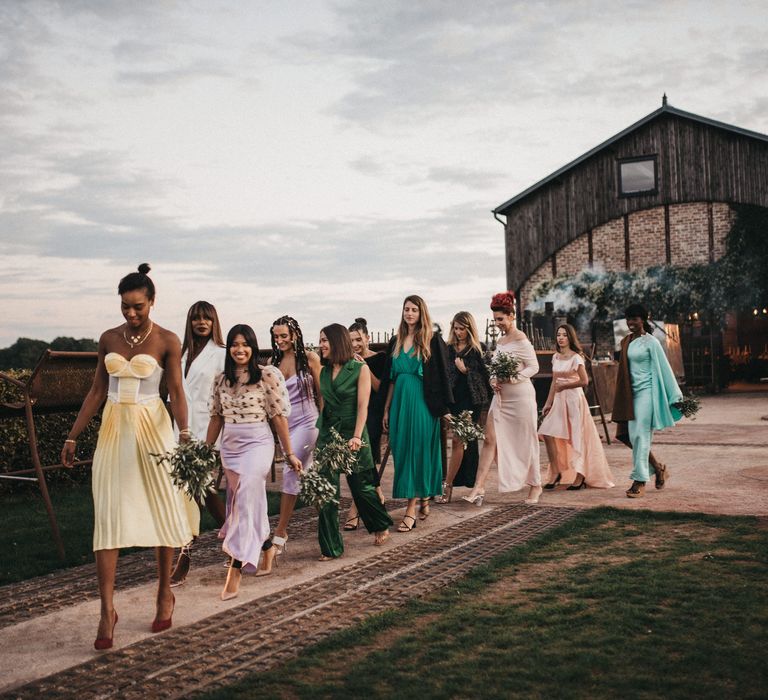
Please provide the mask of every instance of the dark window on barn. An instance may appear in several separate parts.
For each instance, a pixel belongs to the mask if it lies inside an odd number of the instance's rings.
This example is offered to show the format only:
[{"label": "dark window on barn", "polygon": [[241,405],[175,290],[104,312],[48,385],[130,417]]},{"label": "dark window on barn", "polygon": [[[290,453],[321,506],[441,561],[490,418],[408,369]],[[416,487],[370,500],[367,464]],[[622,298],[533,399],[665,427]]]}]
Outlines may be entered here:
[{"label": "dark window on barn", "polygon": [[619,194],[623,196],[630,196],[644,194],[655,194],[658,188],[657,167],[656,156],[627,159],[619,161]]}]

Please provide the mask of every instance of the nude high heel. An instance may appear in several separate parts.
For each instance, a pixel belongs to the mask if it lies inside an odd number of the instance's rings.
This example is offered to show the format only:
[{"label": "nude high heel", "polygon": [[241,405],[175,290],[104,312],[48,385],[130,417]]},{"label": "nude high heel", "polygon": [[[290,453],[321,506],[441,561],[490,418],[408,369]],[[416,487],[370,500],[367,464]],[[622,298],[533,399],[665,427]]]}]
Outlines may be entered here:
[{"label": "nude high heel", "polygon": [[471,496],[461,496],[462,500],[467,501],[465,502],[471,503],[478,507],[482,507],[485,495],[484,492]]},{"label": "nude high heel", "polygon": [[543,490],[541,486],[531,486],[528,497],[524,502],[530,505],[538,503]]},{"label": "nude high heel", "polygon": [[275,546],[273,540],[273,546],[263,551],[260,565],[256,573],[256,576],[265,576],[271,574],[273,566],[277,567],[277,547]]},{"label": "nude high heel", "polygon": [[221,600],[224,601],[232,599],[238,596],[242,575],[241,569],[230,566],[228,570],[227,578],[223,589],[220,595]]}]

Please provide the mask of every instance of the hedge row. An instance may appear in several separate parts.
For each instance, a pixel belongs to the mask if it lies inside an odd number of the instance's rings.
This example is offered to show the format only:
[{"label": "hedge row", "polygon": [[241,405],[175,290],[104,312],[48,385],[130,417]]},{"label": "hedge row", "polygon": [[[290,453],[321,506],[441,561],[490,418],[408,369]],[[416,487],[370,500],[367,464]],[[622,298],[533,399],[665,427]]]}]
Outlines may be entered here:
[{"label": "hedge row", "polygon": [[[30,468],[32,464],[26,429],[26,421],[23,417],[0,419],[0,473]],[[63,443],[76,417],[76,412],[35,416],[38,450],[43,465],[59,464]],[[77,459],[88,459],[92,457],[95,448],[100,422],[100,415],[94,418],[78,438]],[[47,472],[46,478],[48,482],[63,481],[87,481],[90,477],[89,470],[81,469],[68,470],[61,469]],[[17,388],[5,382],[0,382],[0,403],[11,403],[23,401],[23,396]],[[24,382],[30,375],[30,370],[9,370],[4,373]],[[26,483],[2,478],[0,484],[6,489]]]}]

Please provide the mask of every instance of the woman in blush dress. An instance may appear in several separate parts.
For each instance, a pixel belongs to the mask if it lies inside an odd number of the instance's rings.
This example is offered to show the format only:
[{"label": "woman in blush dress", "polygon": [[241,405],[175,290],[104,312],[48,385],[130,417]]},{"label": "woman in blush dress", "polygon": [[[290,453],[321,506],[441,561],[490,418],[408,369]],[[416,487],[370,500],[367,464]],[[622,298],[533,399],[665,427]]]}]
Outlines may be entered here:
[{"label": "woman in blush dress", "polygon": [[631,499],[645,496],[645,486],[650,477],[650,468],[654,468],[656,489],[662,488],[668,477],[666,466],[654,458],[650,450],[654,431],[673,426],[682,416],[676,405],[683,397],[663,348],[657,339],[653,337],[647,310],[641,304],[632,304],[624,311],[630,334],[622,340],[612,420],[618,423],[617,438],[632,447],[633,457],[632,484],[625,494]]},{"label": "woman in blush dress", "polygon": [[[209,420],[208,403],[214,378],[224,370],[226,351],[217,312],[214,306],[206,301],[197,301],[188,310],[184,338],[182,344],[182,383],[188,407],[189,429],[193,438],[205,441]],[[191,565],[192,542],[188,546],[182,547],[171,577],[171,587],[184,584]],[[216,522],[220,528],[225,518],[225,506],[217,493],[207,493],[204,504]]]},{"label": "woman in blush dress", "polygon": [[[320,330],[319,345],[324,365],[320,377],[320,388],[323,399],[323,408],[318,423],[319,431],[318,446],[322,447],[330,441],[333,428],[348,442],[351,450],[358,452],[358,469],[347,476],[347,482],[361,518],[368,532],[375,534],[374,544],[381,545],[389,538],[389,529],[392,521],[377,494],[373,482],[374,466],[366,427],[367,409],[371,387],[370,372],[365,363],[354,359],[353,352],[348,330],[340,324],[332,324]],[[321,551],[321,561],[337,558],[343,554],[343,542],[339,529],[338,504],[326,504],[319,513],[318,535]],[[338,472],[334,477],[338,497],[340,493]]]},{"label": "woman in blush dress", "polygon": [[[365,362],[371,373],[371,388],[366,425],[370,441],[370,447],[374,463],[373,482],[380,500],[384,503],[385,499],[381,488],[379,472],[376,468],[381,459],[381,439],[383,431],[382,425],[387,387],[386,381],[387,357],[385,353],[372,351],[369,346],[370,340],[366,319],[362,318],[356,318],[354,323],[349,326],[350,337],[356,360]],[[349,510],[345,521],[344,530],[353,531],[359,527],[359,518],[356,507],[353,503]]]},{"label": "woman in blush dress", "polygon": [[502,334],[494,354],[506,353],[517,358],[519,362],[517,378],[501,382],[491,377],[491,384],[495,394],[490,406],[476,482],[471,492],[461,498],[478,506],[482,505],[485,493],[484,485],[494,458],[498,464],[499,492],[517,491],[528,485],[529,492],[525,502],[531,504],[537,503],[542,491],[540,469],[539,446],[537,431],[537,409],[535,393],[531,378],[538,373],[539,367],[534,348],[524,333],[516,328],[515,297],[513,291],[498,293],[492,298],[491,307],[495,324]]},{"label": "woman in blush dress", "polygon": [[394,466],[393,497],[409,499],[406,511],[397,532],[410,532],[416,525],[416,509],[419,504],[419,518],[425,520],[430,513],[429,498],[442,494],[442,452],[440,434],[440,417],[449,415],[448,407],[454,402],[447,371],[448,357],[446,345],[439,333],[435,333],[425,301],[417,295],[410,295],[404,300],[400,325],[397,334],[390,342],[388,349],[390,361],[390,380],[384,414],[384,429],[389,428],[389,437]]},{"label": "woman in blush dress", "polygon": [[[465,410],[469,410],[475,423],[479,423],[481,411],[490,402],[491,392],[487,367],[483,360],[483,355],[474,318],[469,312],[461,311],[456,314],[452,321],[448,341],[449,362],[448,371],[455,402],[450,406],[452,415],[457,416]],[[443,495],[435,500],[439,503],[450,503],[454,486],[474,487],[479,460],[479,451],[477,441],[470,442],[465,449],[461,441],[454,436],[446,479],[443,485]]]},{"label": "woman in blush dress", "polygon": [[553,377],[548,397],[543,408],[544,419],[539,429],[539,435],[543,437],[550,461],[549,482],[543,488],[552,490],[561,482],[570,483],[567,490],[577,490],[584,487],[610,488],[614,486],[610,469],[583,389],[589,383],[582,350],[574,328],[567,323],[557,327],[556,336],[557,351],[552,360]]},{"label": "woman in blush dress", "polygon": [[206,440],[213,445],[221,434],[220,453],[227,480],[227,518],[218,535],[223,541],[223,550],[232,558],[221,599],[226,600],[237,597],[243,570],[265,575],[271,572],[276,550],[269,538],[269,526],[266,481],[273,459],[275,447],[269,424],[275,429],[287,462],[293,470],[301,470],[302,464],[292,451],[287,418],[291,409],[285,382],[279,370],[271,366],[259,366],[258,361],[259,352],[256,337],[250,326],[242,324],[231,328],[226,339],[228,351],[224,372],[214,380],[211,398],[211,415]]},{"label": "woman in blush dress", "polygon": [[171,627],[175,601],[170,585],[173,548],[183,546],[199,533],[199,511],[197,505],[172,483],[169,467],[161,466],[153,456],[171,450],[175,443],[171,421],[159,392],[160,380],[165,374],[172,410],[180,429],[180,439],[188,442],[187,409],[181,382],[181,345],[175,334],[153,323],[150,313],[155,297],[155,288],[146,263],[119,281],[118,290],[125,323],[102,334],[99,341],[97,370],[94,380],[62,449],[61,460],[65,466],[72,466],[75,455],[76,439],[100,407],[104,406],[92,471],[95,522],[93,542],[101,604],[101,614],[95,646],[97,650],[111,649],[118,616],[113,604],[115,578],[119,549],[130,547],[155,547],[158,571],[156,615],[150,629],[157,633]]},{"label": "woman in blush dress", "polygon": [[[272,353],[271,363],[279,369],[284,376],[291,404],[291,412],[288,420],[291,442],[301,463],[306,467],[311,466],[313,453],[318,435],[317,423],[320,400],[318,393],[320,366],[320,359],[315,352],[306,350],[301,329],[297,321],[289,316],[282,316],[273,322],[271,327]],[[299,474],[286,463],[282,476],[282,488],[279,520],[271,540],[277,548],[277,555],[282,554],[287,545],[288,535],[287,529],[292,516],[300,489]]]}]

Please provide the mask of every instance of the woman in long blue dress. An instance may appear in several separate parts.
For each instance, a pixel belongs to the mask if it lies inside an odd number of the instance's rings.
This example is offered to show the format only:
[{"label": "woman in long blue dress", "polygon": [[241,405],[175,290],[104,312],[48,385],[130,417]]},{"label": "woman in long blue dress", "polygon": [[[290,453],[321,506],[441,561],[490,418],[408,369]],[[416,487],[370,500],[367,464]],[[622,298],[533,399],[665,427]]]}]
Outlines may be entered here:
[{"label": "woman in long blue dress", "polygon": [[389,428],[389,439],[394,462],[393,498],[408,498],[406,512],[398,528],[398,532],[408,532],[416,526],[416,511],[418,502],[420,520],[429,516],[429,498],[442,494],[442,458],[440,434],[440,418],[449,414],[448,406],[454,402],[447,371],[448,359],[447,347],[441,336],[433,331],[432,323],[425,301],[417,295],[409,295],[404,301],[398,334],[390,343],[388,353],[391,359],[390,382],[384,413],[384,426]]},{"label": "woman in long blue dress", "polygon": [[[650,477],[649,460],[653,431],[673,426],[682,416],[676,405],[683,397],[661,344],[651,333],[647,311],[640,303],[628,306],[625,315],[630,334],[622,342],[616,394],[612,420],[618,422],[627,422],[633,457],[632,484],[625,494],[630,498],[644,497],[646,484]],[[659,476],[656,468],[658,487]]]}]

